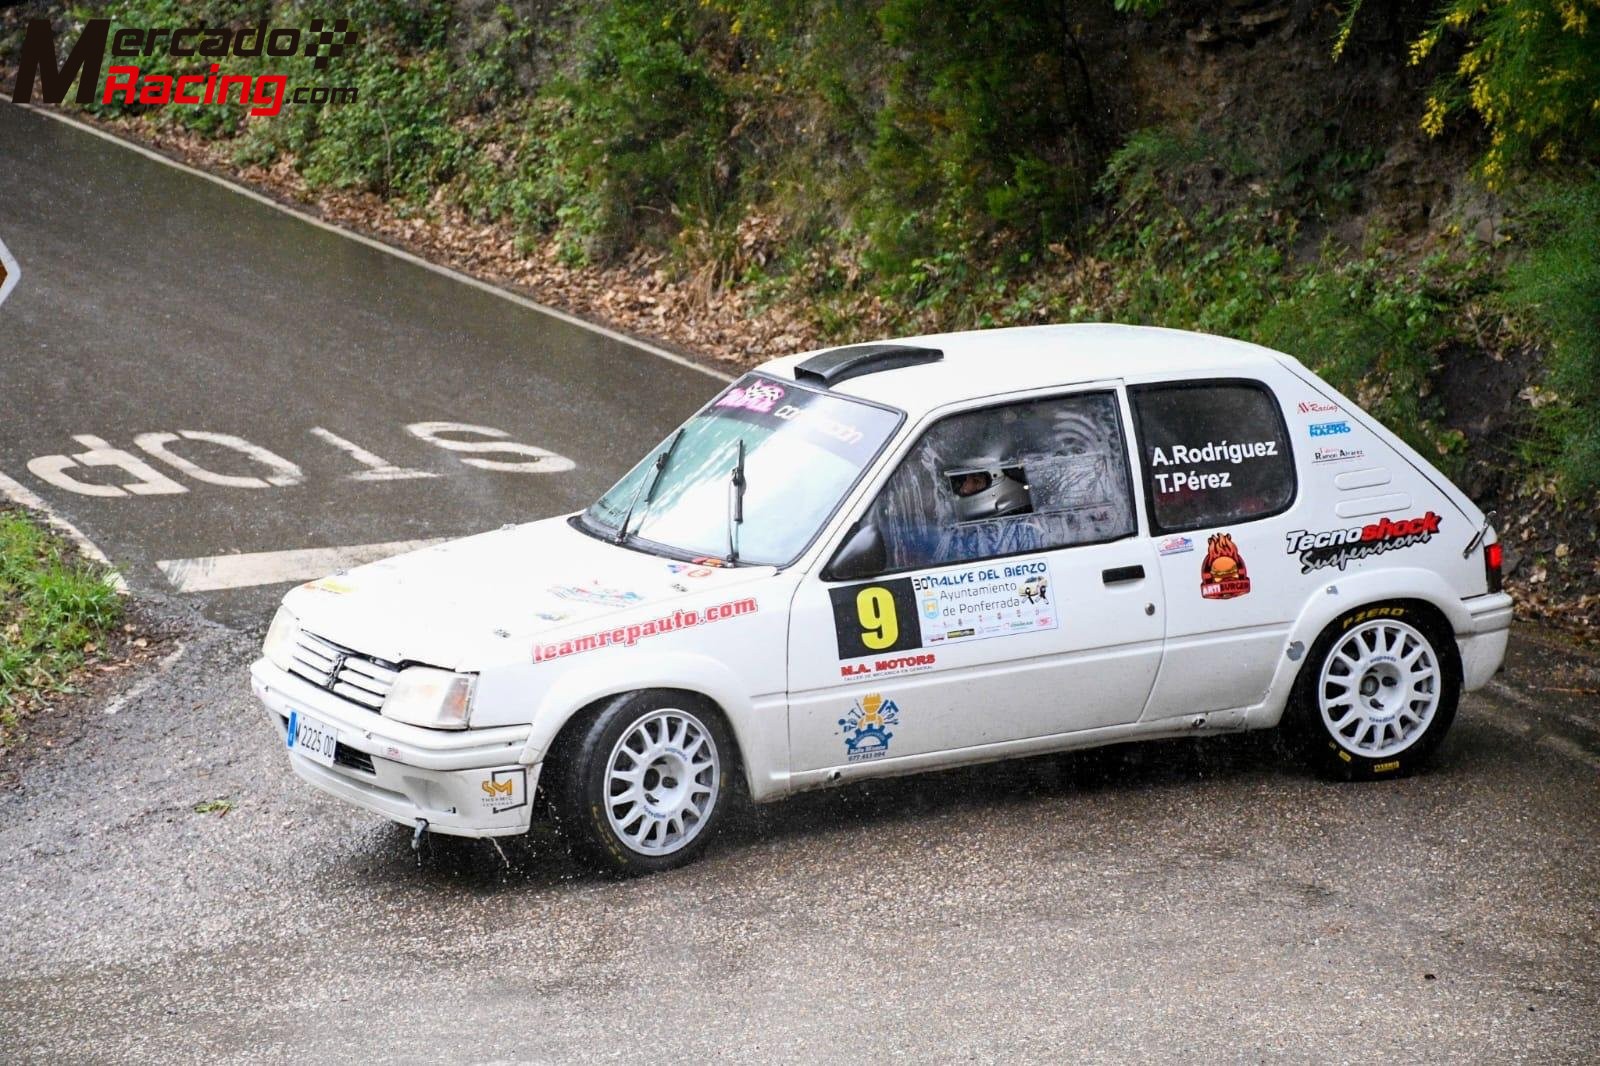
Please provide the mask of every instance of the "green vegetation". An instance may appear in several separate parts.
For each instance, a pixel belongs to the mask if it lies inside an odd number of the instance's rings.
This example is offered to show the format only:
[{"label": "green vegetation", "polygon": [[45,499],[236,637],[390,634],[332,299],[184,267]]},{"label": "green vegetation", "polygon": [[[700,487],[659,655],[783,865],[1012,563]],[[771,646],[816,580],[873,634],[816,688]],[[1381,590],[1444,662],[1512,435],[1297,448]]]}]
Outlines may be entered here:
[{"label": "green vegetation", "polygon": [[86,565],[70,557],[59,540],[20,512],[0,509],[0,749],[12,744],[20,712],[40,694],[63,691],[73,671],[92,656],[120,619],[123,604],[100,568]]},{"label": "green vegetation", "polygon": [[1570,485],[1600,486],[1600,336],[1600,174],[1587,183],[1548,187],[1533,198],[1525,213],[1529,252],[1509,267],[1504,298],[1506,305],[1526,317],[1550,344],[1548,379],[1534,390],[1536,417],[1545,436],[1531,443],[1544,451],[1535,458],[1554,467]]},{"label": "green vegetation", "polygon": [[[1517,171],[1536,158],[1553,163],[1565,155],[1592,156],[1600,147],[1600,3],[1595,0],[1446,0],[1430,27],[1410,44],[1410,63],[1421,64],[1453,38],[1464,43],[1458,59],[1430,92],[1421,126],[1431,137],[1443,134],[1448,117],[1464,108],[1473,111],[1489,132],[1489,143],[1479,165],[1490,188],[1503,188]],[[1350,0],[1334,49],[1336,56],[1343,53],[1365,0]]]},{"label": "green vegetation", "polygon": [[[242,108],[107,106],[225,143],[239,163],[290,163],[311,188],[370,191],[401,215],[463,214],[513,229],[524,248],[554,245],[572,266],[648,259],[708,290],[742,288],[747,307],[800,309],[809,336],[822,341],[914,330],[1093,319],[1156,323],[1251,338],[1298,354],[1448,467],[1520,456],[1527,474],[1557,473],[1572,494],[1600,489],[1600,423],[1595,402],[1596,163],[1600,161],[1600,0],[1414,0],[1287,15],[1277,5],[1231,5],[1205,12],[1156,0],[1007,0],[975,7],[955,0],[520,0],[347,0],[315,5],[294,0],[123,0],[72,9],[134,25],[304,23],[346,16],[362,35],[354,51],[317,72],[305,58],[229,60],[229,72],[284,72],[292,85],[355,85],[358,104],[286,105],[280,115],[246,117]],[[1437,398],[1456,367],[1526,351],[1524,401],[1496,426],[1522,438],[1479,449]],[[146,71],[192,72],[203,60],[142,59]],[[1297,57],[1279,69],[1260,65],[1274,51]]]}]

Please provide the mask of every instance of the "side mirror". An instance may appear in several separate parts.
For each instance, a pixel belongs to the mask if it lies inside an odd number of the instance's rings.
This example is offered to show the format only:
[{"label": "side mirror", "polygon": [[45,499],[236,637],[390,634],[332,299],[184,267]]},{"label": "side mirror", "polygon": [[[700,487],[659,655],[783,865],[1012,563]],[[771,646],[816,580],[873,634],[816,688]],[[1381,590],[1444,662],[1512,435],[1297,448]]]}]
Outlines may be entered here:
[{"label": "side mirror", "polygon": [[829,580],[859,580],[872,577],[887,569],[887,554],[882,535],[876,526],[869,522],[862,522],[847,537],[824,572],[823,577]]}]

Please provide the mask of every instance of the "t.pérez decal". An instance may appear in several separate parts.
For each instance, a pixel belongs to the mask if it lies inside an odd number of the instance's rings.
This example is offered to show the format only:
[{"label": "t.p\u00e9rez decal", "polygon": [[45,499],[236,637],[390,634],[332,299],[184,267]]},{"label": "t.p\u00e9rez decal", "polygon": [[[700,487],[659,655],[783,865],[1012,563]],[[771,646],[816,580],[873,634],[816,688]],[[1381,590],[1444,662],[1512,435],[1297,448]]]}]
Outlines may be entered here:
[{"label": "t.p\u00e9rez decal", "polygon": [[1396,520],[1384,517],[1377,523],[1340,529],[1320,531],[1297,530],[1287,534],[1287,552],[1299,556],[1302,574],[1326,567],[1336,567],[1342,570],[1349,562],[1427,542],[1439,531],[1442,517],[1430,510],[1420,517]]},{"label": "t.p\u00e9rez decal", "polygon": [[[231,73],[223,68],[229,59],[309,58],[313,70],[322,71],[356,41],[357,34],[346,19],[312,19],[304,29],[261,24],[236,28],[199,23],[177,27],[144,27],[119,25],[112,34],[112,19],[88,19],[63,61],[58,63],[55,31],[49,19],[29,19],[18,57],[18,72],[11,96],[16,103],[31,103],[36,81],[41,84],[43,103],[60,104],[75,80],[77,103],[207,106],[248,105],[253,116],[277,115],[286,102],[316,105],[354,103],[359,96],[355,86],[299,85],[290,89],[288,75],[280,73]],[[115,59],[140,59],[157,55],[193,62],[194,70],[176,75],[147,72],[138,65],[112,63],[101,80],[107,51]]]},{"label": "t.p\u00e9rez decal", "polygon": [[1165,466],[1191,466],[1227,464],[1237,465],[1252,460],[1277,456],[1277,441],[1269,439],[1243,442],[1215,441],[1196,446],[1172,445],[1169,453],[1161,447],[1151,448],[1150,463],[1158,492],[1167,495],[1185,491],[1231,488],[1232,471],[1203,472],[1199,470],[1165,472],[1153,469]]}]

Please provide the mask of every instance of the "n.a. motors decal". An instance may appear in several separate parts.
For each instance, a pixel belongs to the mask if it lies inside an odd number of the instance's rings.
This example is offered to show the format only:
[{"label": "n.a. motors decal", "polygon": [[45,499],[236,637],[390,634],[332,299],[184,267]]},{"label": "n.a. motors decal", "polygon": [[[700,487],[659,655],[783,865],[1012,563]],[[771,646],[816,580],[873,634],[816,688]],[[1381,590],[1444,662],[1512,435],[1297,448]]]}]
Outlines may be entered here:
[{"label": "n.a. motors decal", "polygon": [[1335,567],[1342,570],[1349,562],[1427,542],[1439,532],[1442,518],[1430,510],[1421,516],[1397,520],[1385,517],[1373,524],[1342,529],[1319,531],[1296,530],[1287,534],[1287,552],[1299,556],[1302,574],[1322,568]]}]

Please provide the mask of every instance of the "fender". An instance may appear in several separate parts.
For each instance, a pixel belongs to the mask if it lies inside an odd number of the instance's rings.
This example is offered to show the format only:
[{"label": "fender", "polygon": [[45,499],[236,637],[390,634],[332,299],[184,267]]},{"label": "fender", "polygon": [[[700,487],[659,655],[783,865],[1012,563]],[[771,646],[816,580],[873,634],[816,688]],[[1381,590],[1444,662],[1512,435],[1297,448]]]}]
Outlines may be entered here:
[{"label": "fender", "polygon": [[722,662],[710,656],[689,651],[645,653],[634,647],[626,655],[598,661],[585,669],[563,671],[545,691],[531,719],[532,731],[520,761],[529,765],[542,761],[552,741],[576,712],[600,699],[649,688],[674,688],[698,693],[720,706],[738,747],[752,800],[761,801],[787,794],[789,761],[787,728],[772,728],[774,717],[781,723],[786,705],[783,692],[753,700],[736,675]]},{"label": "fender", "polygon": [[[1455,634],[1472,632],[1472,618],[1455,590],[1436,572],[1418,568],[1386,568],[1356,573],[1336,574],[1305,601],[1286,638],[1283,652],[1263,701],[1247,710],[1249,728],[1272,728],[1280,722],[1298,673],[1322,631],[1341,614],[1365,604],[1400,599],[1421,600],[1442,611]],[[1301,648],[1296,658],[1289,657],[1296,644]]]}]

